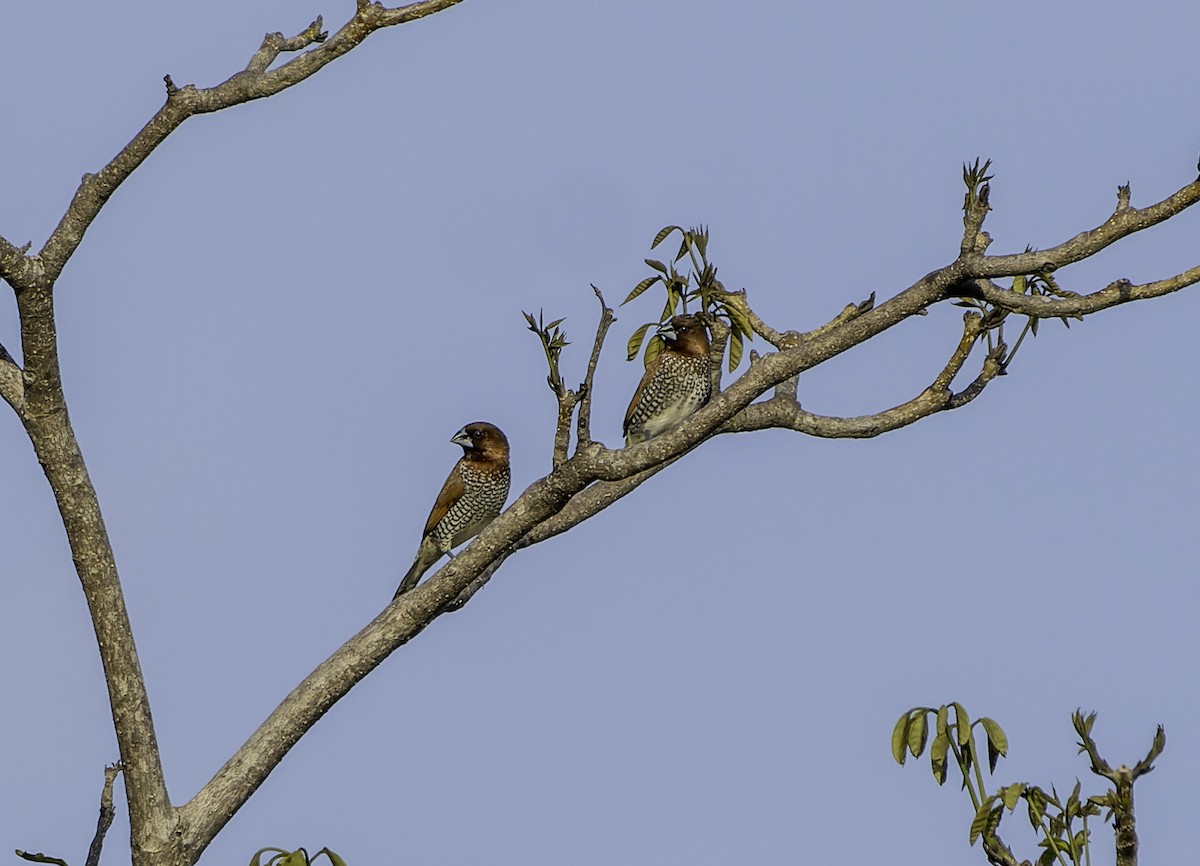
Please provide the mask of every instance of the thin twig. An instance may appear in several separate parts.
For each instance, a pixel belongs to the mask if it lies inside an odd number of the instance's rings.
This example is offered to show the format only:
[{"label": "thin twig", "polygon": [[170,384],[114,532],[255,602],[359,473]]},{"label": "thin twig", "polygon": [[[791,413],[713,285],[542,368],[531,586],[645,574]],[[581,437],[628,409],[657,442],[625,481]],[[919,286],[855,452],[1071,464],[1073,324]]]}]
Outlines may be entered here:
[{"label": "thin twig", "polygon": [[579,388],[580,400],[577,421],[576,450],[591,442],[590,423],[594,376],[606,335],[610,327],[616,320],[613,310],[608,307],[599,288],[592,283],[591,287],[601,305],[601,313],[592,350],[583,382]]},{"label": "thin twig", "polygon": [[113,785],[121,766],[119,762],[112,765],[106,766],[104,770],[104,783],[100,800],[100,811],[96,831],[87,855],[86,866],[98,866],[105,836],[114,818],[115,811],[113,803]]}]

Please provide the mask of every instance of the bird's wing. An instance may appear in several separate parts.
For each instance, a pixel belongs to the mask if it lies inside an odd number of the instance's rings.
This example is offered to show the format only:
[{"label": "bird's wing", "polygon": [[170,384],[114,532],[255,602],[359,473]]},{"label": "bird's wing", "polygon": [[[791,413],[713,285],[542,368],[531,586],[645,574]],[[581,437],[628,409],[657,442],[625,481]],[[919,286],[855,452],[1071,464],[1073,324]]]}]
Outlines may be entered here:
[{"label": "bird's wing", "polygon": [[638,404],[642,394],[648,383],[654,378],[664,353],[660,353],[646,369],[632,398],[626,413],[623,424],[622,434],[627,435],[633,414]]},{"label": "bird's wing", "polygon": [[451,507],[464,494],[465,486],[461,471],[461,458],[449,474],[435,502],[428,519],[423,534],[428,536]]}]

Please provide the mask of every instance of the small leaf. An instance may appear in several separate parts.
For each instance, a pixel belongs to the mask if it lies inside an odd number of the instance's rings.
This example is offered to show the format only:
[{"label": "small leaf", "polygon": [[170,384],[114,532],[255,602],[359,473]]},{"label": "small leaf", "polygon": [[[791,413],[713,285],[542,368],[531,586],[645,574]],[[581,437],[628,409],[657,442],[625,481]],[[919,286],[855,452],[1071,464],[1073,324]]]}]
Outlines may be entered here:
[{"label": "small leaf", "polygon": [[948,737],[944,732],[935,735],[930,751],[932,772],[939,785],[944,784],[947,774],[947,765],[946,758],[950,742]]},{"label": "small leaf", "polygon": [[1164,726],[1159,725],[1150,750],[1141,764],[1148,766],[1156,760],[1165,748],[1166,739]]},{"label": "small leaf", "polygon": [[892,755],[898,764],[904,766],[907,754],[905,748],[908,737],[908,729],[913,720],[910,715],[912,711],[906,711],[898,720],[893,730],[891,740],[891,747]]},{"label": "small leaf", "polygon": [[1037,866],[1053,866],[1056,860],[1056,856],[1055,851],[1051,848],[1047,848],[1038,859]]},{"label": "small leaf", "polygon": [[645,291],[657,282],[664,278],[660,276],[653,276],[644,279],[637,284],[621,305],[627,304]]},{"label": "small leaf", "polygon": [[960,746],[966,746],[970,744],[972,738],[971,733],[970,719],[966,711],[959,702],[953,702],[952,705],[955,709],[956,717],[956,733],[957,741]]},{"label": "small leaf", "polygon": [[729,358],[728,371],[731,373],[737,368],[741,361],[743,353],[743,340],[740,332],[732,329],[729,336]]},{"label": "small leaf", "polygon": [[1002,800],[1005,806],[1009,811],[1013,811],[1018,803],[1025,788],[1025,783],[1014,783],[1002,789]]},{"label": "small leaf", "polygon": [[660,261],[648,258],[644,260],[647,265],[660,272],[666,277],[668,274],[668,269],[666,265]]},{"label": "small leaf", "polygon": [[944,705],[938,709],[935,731],[935,735],[945,735],[947,731],[948,706]]},{"label": "small leaf", "polygon": [[984,800],[977,811],[975,816],[970,826],[969,835],[969,844],[973,847],[979,836],[986,830],[990,821],[994,808],[993,804],[995,797],[994,795]]},{"label": "small leaf", "polygon": [[648,342],[644,355],[644,364],[645,368],[649,368],[662,351],[664,345],[664,341],[662,337],[656,335]]},{"label": "small leaf", "polygon": [[1008,742],[1004,731],[996,721],[988,717],[981,717],[979,721],[987,736],[989,751],[989,768],[993,773],[999,756],[1007,756]]},{"label": "small leaf", "polygon": [[928,727],[927,716],[923,710],[918,717],[914,719],[907,736],[909,750],[914,757],[919,757],[923,751],[927,742],[928,734]]},{"label": "small leaf", "polygon": [[748,338],[753,339],[753,330],[748,317],[738,304],[732,303],[723,303],[722,308],[729,318],[733,329],[740,332]]},{"label": "small leaf", "polygon": [[670,225],[659,230],[654,239],[651,245],[651,249],[655,248],[673,232],[677,230],[681,232],[684,230],[680,227],[675,225]]},{"label": "small leaf", "polygon": [[333,865],[334,866],[346,866],[345,861],[337,854],[327,848],[322,848],[314,858],[322,854],[326,855]]},{"label": "small leaf", "polygon": [[692,242],[692,238],[690,233],[684,232],[684,234],[679,251],[673,261],[676,262],[680,261],[687,253]]},{"label": "small leaf", "polygon": [[651,322],[643,325],[636,329],[627,342],[627,361],[632,361],[638,354],[640,350],[646,334],[649,329],[658,323]]},{"label": "small leaf", "polygon": [[1018,275],[1013,278],[1011,290],[1019,294],[1023,294],[1026,292],[1027,284],[1025,275]]}]

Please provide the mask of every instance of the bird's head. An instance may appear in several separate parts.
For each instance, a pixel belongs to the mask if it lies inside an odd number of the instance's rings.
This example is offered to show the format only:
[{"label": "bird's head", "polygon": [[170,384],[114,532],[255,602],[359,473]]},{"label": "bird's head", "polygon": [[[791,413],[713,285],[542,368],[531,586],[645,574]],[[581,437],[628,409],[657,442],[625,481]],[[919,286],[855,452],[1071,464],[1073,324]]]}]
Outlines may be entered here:
[{"label": "bird's head", "polygon": [[710,344],[705,324],[697,315],[686,314],[674,317],[659,327],[656,333],[664,339],[671,350],[692,356],[698,357],[708,355],[710,348]]},{"label": "bird's head", "polygon": [[450,441],[462,447],[466,456],[470,458],[480,458],[499,461],[508,461],[509,447],[505,434],[496,426],[487,422],[472,422],[464,427],[454,435]]}]

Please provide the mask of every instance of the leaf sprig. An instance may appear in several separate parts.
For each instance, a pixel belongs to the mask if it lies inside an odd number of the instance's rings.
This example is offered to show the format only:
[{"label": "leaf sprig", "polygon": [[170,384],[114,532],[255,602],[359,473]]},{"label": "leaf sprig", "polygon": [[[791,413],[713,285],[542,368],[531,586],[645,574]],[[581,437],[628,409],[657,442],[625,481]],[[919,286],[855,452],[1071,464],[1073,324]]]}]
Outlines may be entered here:
[{"label": "leaf sprig", "polygon": [[543,311],[539,309],[539,315],[536,320],[530,313],[522,311],[529,329],[538,336],[544,350],[549,370],[547,382],[551,390],[557,395],[564,393],[564,386],[560,370],[560,360],[563,349],[570,344],[566,339],[566,334],[560,327],[565,318],[561,318],[545,324]]},{"label": "leaf sprig", "polygon": [[[652,251],[677,231],[681,238],[679,250],[669,264],[649,257],[644,262],[655,272],[638,283],[622,303],[627,304],[657,284],[662,284],[667,296],[659,320],[645,323],[636,329],[627,343],[627,360],[633,360],[638,354],[649,330],[678,315],[688,313],[688,303],[698,302],[700,314],[711,319],[722,318],[729,326],[729,371],[736,369],[743,356],[745,340],[753,340],[753,330],[741,296],[729,293],[717,276],[717,269],[707,258],[709,235],[707,227],[702,226],[686,229],[677,225],[669,225],[658,231],[651,245]],[[663,340],[655,335],[646,346],[644,360],[647,367],[662,350]],[[680,271],[677,265],[687,256],[690,269]]]}]

